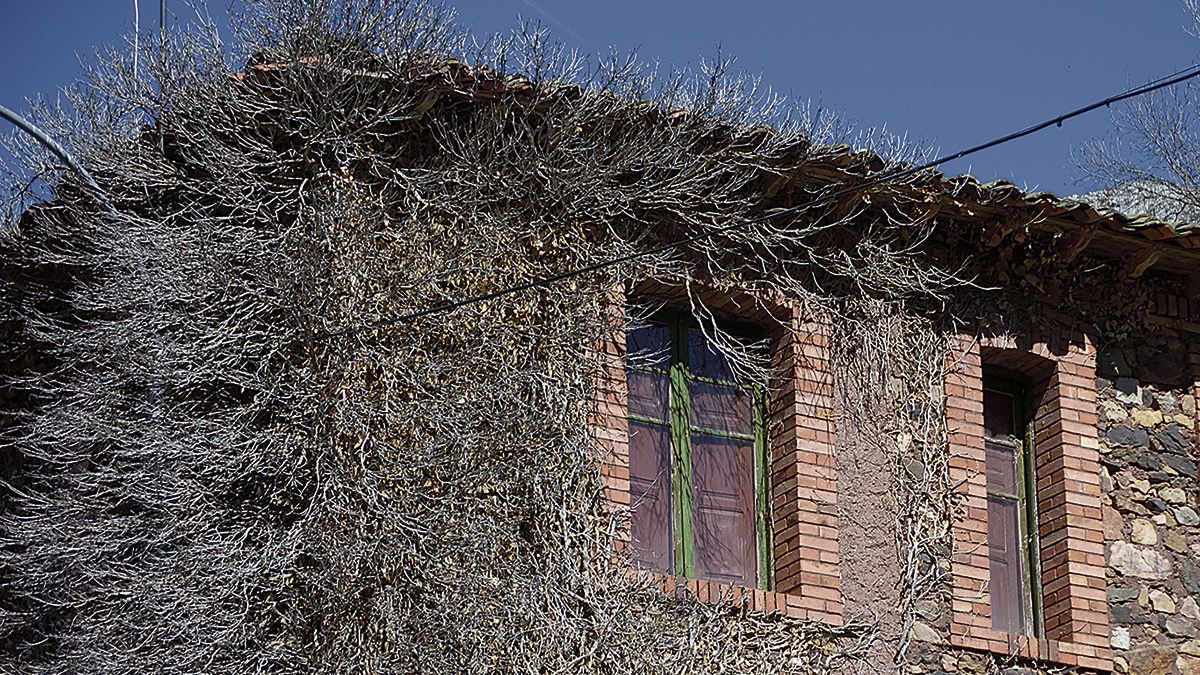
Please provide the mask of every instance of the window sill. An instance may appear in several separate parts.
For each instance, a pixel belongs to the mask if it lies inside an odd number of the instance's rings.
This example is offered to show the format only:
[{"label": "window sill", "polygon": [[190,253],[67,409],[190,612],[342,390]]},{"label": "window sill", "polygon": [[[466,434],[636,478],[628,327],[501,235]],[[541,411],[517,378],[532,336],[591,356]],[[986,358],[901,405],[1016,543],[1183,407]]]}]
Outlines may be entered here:
[{"label": "window sill", "polygon": [[1059,640],[1039,639],[1028,636],[1020,636],[977,626],[954,623],[951,627],[950,642],[953,646],[1005,656],[1014,656],[1056,665],[1075,666],[1109,672],[1113,670],[1113,651],[1106,645],[1093,645]]},{"label": "window sill", "polygon": [[[807,597],[725,583],[667,575],[661,573],[641,570],[630,570],[630,577],[636,581],[648,581],[669,597],[682,599],[692,598],[706,604],[727,606],[732,609],[744,608],[750,611],[766,613],[776,613],[793,618],[819,622],[832,626],[841,626],[843,622],[839,591],[829,589],[830,598]],[[812,589],[814,593],[827,589]]]}]

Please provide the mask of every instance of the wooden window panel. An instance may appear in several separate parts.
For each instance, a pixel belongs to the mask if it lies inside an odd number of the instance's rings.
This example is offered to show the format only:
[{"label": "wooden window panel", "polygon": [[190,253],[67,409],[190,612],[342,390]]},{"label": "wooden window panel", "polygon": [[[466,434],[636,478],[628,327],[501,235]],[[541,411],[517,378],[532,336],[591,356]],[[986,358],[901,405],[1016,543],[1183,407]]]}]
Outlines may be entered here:
[{"label": "wooden window panel", "polygon": [[1012,634],[1041,636],[1039,563],[1036,525],[1036,499],[1028,433],[1024,419],[1025,400],[1023,390],[1015,383],[994,379],[984,385],[985,463],[988,509],[988,550],[992,623],[993,629]]},{"label": "wooden window panel", "polygon": [[692,433],[693,499],[693,526],[695,541],[695,573],[696,577],[748,586],[757,586],[757,537],[754,470],[754,441]]},{"label": "wooden window panel", "polygon": [[1028,592],[1021,561],[1023,553],[1020,544],[1020,506],[1017,500],[988,495],[988,553],[989,557],[992,624],[994,629],[1014,634],[1027,634],[1025,605],[1028,601]]},{"label": "wooden window panel", "polygon": [[631,530],[634,562],[638,567],[673,574],[675,553],[672,532],[672,472],[670,452],[670,428],[666,426],[630,420],[630,460]]}]

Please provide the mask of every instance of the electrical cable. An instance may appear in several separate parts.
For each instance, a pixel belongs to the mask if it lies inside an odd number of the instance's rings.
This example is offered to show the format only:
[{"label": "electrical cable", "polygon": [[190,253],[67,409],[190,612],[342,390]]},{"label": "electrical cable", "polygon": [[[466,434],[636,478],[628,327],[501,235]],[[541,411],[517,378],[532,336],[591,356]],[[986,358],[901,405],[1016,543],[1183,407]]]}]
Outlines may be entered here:
[{"label": "electrical cable", "polygon": [[714,237],[798,212],[821,206],[864,190],[934,168],[942,164],[963,158],[1028,136],[1053,126],[1061,127],[1064,122],[1102,107],[1147,94],[1200,76],[1200,64],[1194,64],[1147,83],[1005,135],[937,158],[921,164],[893,171],[857,185],[823,195],[806,202],[638,251],[479,295],[430,307],[406,314],[380,319],[362,324],[320,334],[313,339],[318,341],[375,330],[554,283],[668,251],[684,245]]},{"label": "electrical cable", "polygon": [[0,117],[6,120],[36,140],[53,154],[64,164],[80,176],[97,195],[103,197],[103,192],[92,177],[73,156],[67,149],[40,128],[16,112],[0,104]]}]

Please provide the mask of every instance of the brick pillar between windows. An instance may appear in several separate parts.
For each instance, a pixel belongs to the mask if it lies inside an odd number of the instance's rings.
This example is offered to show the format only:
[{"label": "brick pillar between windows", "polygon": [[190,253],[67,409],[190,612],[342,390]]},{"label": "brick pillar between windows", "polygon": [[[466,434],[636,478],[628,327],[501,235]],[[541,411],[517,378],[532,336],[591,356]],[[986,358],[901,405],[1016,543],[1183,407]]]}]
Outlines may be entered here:
[{"label": "brick pillar between windows", "polygon": [[1089,363],[1084,352],[1072,351],[1061,358],[1049,380],[1035,419],[1035,453],[1041,546],[1044,625],[1046,638],[1106,647],[1109,641],[1102,520],[1094,361]]},{"label": "brick pillar between windows", "polygon": [[959,486],[961,518],[953,527],[953,550],[951,569],[954,580],[952,598],[954,621],[952,632],[968,634],[991,629],[991,602],[988,584],[990,574],[987,546],[988,511],[985,475],[984,423],[982,393],[982,367],[979,345],[965,336],[952,351],[945,384],[947,422],[949,429],[949,471],[951,483]]},{"label": "brick pillar between windows", "polygon": [[837,479],[834,450],[836,433],[834,419],[832,370],[829,355],[828,327],[820,322],[802,319],[797,310],[792,315],[792,329],[777,338],[772,352],[775,371],[784,375],[773,386],[768,408],[771,470],[775,588],[779,592],[798,597],[800,606],[808,610],[809,617],[840,624],[843,612],[840,578],[840,558],[837,519]]},{"label": "brick pillar between windows", "polygon": [[[588,421],[598,452],[597,462],[605,500],[611,511],[624,511],[630,507],[630,471],[627,381],[625,369],[626,348],[625,323],[625,295],[619,288],[612,291],[605,309],[606,321],[606,335],[591,349],[596,367],[593,396],[589,402]],[[619,554],[628,553],[632,544],[631,533],[627,522],[616,529],[614,547]]]}]

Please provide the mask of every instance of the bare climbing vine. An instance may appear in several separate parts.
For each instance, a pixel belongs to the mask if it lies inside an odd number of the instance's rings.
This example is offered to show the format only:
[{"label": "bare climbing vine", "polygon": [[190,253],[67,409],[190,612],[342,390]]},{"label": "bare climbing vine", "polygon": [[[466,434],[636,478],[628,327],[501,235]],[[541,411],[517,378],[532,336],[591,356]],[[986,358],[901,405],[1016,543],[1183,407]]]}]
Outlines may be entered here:
[{"label": "bare climbing vine", "polygon": [[[39,109],[39,122],[70,146],[95,177],[101,194],[60,170],[41,149],[13,140],[25,170],[5,176],[12,227],[2,238],[0,305],[5,368],[0,379],[0,666],[22,673],[655,672],[824,673],[868,660],[875,634],[870,616],[838,628],[667,597],[629,575],[627,562],[611,555],[615,516],[602,508],[587,406],[596,369],[587,349],[605,334],[607,289],[653,278],[787,299],[867,337],[862,396],[886,395],[902,421],[884,436],[901,470],[899,548],[903,553],[903,630],[944,575],[949,502],[939,390],[944,353],[927,326],[903,313],[907,298],[937,299],[958,281],[915,252],[931,225],[932,206],[906,196],[919,175],[857,197],[684,246],[589,276],[386,327],[325,335],[676,240],[836,190],[848,179],[811,179],[809,170],[849,156],[868,177],[914,158],[913,150],[792,111],[720,62],[693,72],[661,73],[629,56],[590,60],[566,51],[532,26],[479,43],[456,27],[446,9],[418,0],[258,0],[237,19],[232,65],[212,24],[202,21],[138,59],[114,51],[72,92],[70,109]],[[714,335],[750,374],[767,379],[767,365],[748,358],[708,320]],[[840,139],[875,145],[873,154],[830,144]],[[695,293],[691,310],[703,320],[713,313]]]}]

